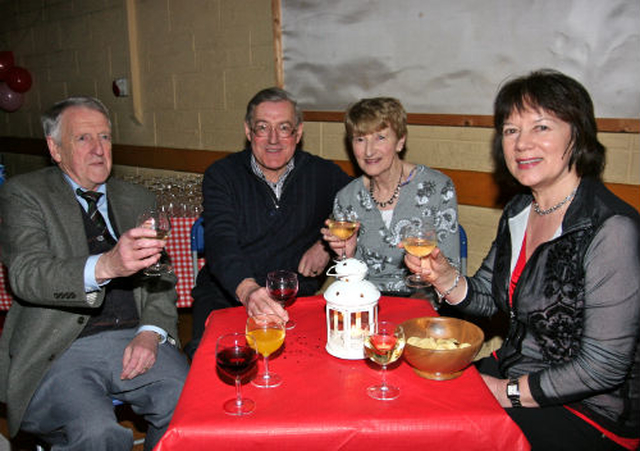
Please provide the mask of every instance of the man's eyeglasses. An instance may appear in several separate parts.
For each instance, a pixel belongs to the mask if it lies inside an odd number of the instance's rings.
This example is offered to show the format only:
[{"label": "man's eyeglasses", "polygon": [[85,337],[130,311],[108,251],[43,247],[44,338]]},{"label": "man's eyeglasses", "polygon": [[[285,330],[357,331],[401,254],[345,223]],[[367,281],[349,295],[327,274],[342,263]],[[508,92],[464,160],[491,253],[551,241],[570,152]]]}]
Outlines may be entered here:
[{"label": "man's eyeglasses", "polygon": [[269,136],[273,129],[277,133],[278,137],[282,139],[291,137],[296,132],[296,128],[291,123],[286,122],[272,126],[270,124],[263,122],[258,122],[253,126],[252,131],[255,136],[263,138]]}]

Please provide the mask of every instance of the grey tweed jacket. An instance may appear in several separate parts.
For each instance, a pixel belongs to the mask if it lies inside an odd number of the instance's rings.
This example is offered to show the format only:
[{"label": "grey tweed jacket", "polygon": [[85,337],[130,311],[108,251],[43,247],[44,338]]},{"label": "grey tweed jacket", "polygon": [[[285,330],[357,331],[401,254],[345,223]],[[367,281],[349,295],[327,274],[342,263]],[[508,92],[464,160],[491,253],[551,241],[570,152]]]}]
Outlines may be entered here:
[{"label": "grey tweed jacket", "polygon": [[[10,285],[16,298],[8,314],[0,340],[0,401],[7,403],[9,430],[11,437],[18,432],[23,415],[34,392],[53,361],[65,351],[79,335],[89,317],[89,312],[103,304],[105,293],[104,289],[88,295],[85,291],[83,271],[86,260],[89,254],[81,211],[72,189],[57,166],[10,178],[0,189],[0,257],[9,270]],[[175,276],[169,274],[159,285],[149,286],[145,279],[135,276],[134,296],[142,324],[154,325],[163,329],[172,337],[177,337],[177,321]],[[121,233],[135,226],[137,216],[145,208],[154,205],[154,195],[143,188],[111,178],[107,183],[108,198],[116,229]]]}]

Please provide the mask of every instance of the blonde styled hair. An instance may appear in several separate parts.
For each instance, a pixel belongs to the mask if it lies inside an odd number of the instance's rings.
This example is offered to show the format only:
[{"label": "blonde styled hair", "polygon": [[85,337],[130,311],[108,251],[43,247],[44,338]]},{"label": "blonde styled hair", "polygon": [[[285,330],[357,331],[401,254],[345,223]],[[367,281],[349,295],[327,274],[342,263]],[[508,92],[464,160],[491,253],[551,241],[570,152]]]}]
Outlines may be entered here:
[{"label": "blonde styled hair", "polygon": [[389,97],[364,98],[350,106],[345,115],[345,125],[347,134],[349,138],[366,135],[372,133],[382,130],[388,127],[392,129],[398,138],[404,138],[407,134],[407,115],[405,110],[400,101],[394,98]]}]

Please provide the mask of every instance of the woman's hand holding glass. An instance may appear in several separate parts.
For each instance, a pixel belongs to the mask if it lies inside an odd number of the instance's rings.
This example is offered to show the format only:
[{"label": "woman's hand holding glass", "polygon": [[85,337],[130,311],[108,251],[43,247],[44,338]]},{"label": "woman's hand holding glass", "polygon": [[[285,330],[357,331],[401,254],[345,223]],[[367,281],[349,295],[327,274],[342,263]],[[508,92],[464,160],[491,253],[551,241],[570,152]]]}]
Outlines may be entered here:
[{"label": "woman's hand holding glass", "polygon": [[[410,224],[403,227],[400,233],[401,235],[402,246],[407,253],[419,259],[427,258],[437,246],[437,235],[435,227],[426,220],[418,224]],[[408,287],[417,288],[422,288],[430,286],[429,281],[423,278],[421,272],[417,272],[405,278],[405,282]]]},{"label": "woman's hand holding glass", "polygon": [[[459,271],[453,266],[452,266],[439,248],[435,248],[428,257],[421,258],[406,252],[404,259],[405,264],[412,273],[420,275],[422,279],[431,284],[442,293],[454,285],[457,276]],[[447,299],[449,303],[454,304],[463,299],[457,298],[453,292]],[[463,286],[463,282],[459,281],[459,286]]]},{"label": "woman's hand holding glass", "polygon": [[348,212],[342,213],[335,213],[324,223],[329,227],[321,229],[321,233],[323,234],[323,238],[337,255],[340,255],[339,260],[343,260],[352,257],[355,253],[357,241],[357,235],[360,225],[355,214]]}]

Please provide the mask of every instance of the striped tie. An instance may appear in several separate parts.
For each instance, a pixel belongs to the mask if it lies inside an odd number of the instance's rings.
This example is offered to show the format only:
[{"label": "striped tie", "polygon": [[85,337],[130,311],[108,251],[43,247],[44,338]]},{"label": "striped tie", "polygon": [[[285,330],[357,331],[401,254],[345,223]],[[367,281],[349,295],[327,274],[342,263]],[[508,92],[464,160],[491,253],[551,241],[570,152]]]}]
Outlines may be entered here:
[{"label": "striped tie", "polygon": [[107,226],[104,218],[98,209],[97,204],[100,198],[103,194],[98,192],[90,191],[82,191],[79,187],[76,191],[77,194],[83,198],[87,202],[88,206],[88,210],[87,212],[90,218],[98,228],[101,232],[101,234],[109,233],[107,230]]}]

